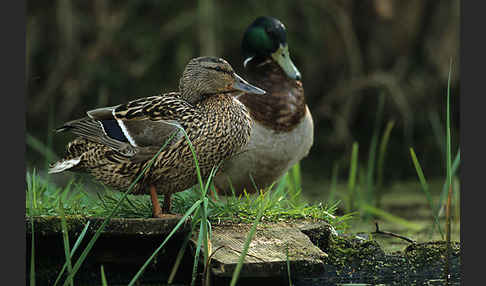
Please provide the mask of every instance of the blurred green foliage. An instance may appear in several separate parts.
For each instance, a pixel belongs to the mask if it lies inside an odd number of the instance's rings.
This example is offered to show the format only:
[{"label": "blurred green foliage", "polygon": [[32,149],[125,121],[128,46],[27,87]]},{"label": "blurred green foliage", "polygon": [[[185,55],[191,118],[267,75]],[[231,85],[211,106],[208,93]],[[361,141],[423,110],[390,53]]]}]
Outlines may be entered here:
[{"label": "blurred green foliage", "polygon": [[[71,0],[45,1],[31,1],[27,2],[26,59],[27,112],[26,121],[28,134],[49,145],[58,154],[62,154],[64,145],[71,137],[58,135],[52,139],[52,129],[65,121],[84,116],[87,109],[118,104],[136,98],[176,90],[181,72],[190,58],[202,55],[215,55],[227,59],[239,74],[244,75],[242,54],[240,48],[242,36],[246,28],[258,15],[274,16],[286,24],[291,57],[302,74],[306,97],[315,122],[315,142],[308,157],[302,161],[302,172],[330,177],[333,163],[347,164],[353,141],[359,142],[361,150],[369,150],[377,111],[378,95],[383,92],[386,96],[380,134],[389,120],[396,123],[390,136],[384,180],[416,176],[408,154],[409,146],[414,148],[428,177],[442,175],[445,168],[443,138],[445,130],[445,101],[449,60],[453,59],[451,108],[454,139],[459,137],[459,1],[385,0],[354,1],[350,0],[266,1],[259,0],[243,1],[204,0],[198,1],[157,1],[153,0],[125,1],[106,0],[92,1]],[[35,165],[45,160],[36,149],[27,147],[28,165]],[[368,159],[366,152],[360,152],[360,160]],[[457,139],[452,148],[457,150]]]}]

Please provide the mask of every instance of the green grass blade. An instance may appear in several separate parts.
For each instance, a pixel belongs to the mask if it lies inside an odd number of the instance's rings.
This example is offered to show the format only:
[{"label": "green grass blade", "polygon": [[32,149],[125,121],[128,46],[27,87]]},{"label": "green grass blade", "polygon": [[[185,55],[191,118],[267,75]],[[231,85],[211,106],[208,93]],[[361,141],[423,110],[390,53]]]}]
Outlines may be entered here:
[{"label": "green grass blade", "polygon": [[259,223],[262,216],[264,212],[264,206],[265,205],[261,204],[257,216],[254,221],[248,234],[241,254],[239,258],[238,263],[233,273],[232,278],[230,284],[230,286],[235,286],[237,281],[244,262],[244,260],[248,251],[250,243],[256,231],[256,228]]},{"label": "green grass blade", "polygon": [[[357,185],[355,189],[355,195],[356,193],[355,200],[355,206],[357,206],[356,210],[357,209],[361,209],[360,208],[362,202],[367,203],[366,199],[367,181],[367,173],[365,168],[361,166],[358,166],[357,177],[359,183]],[[365,215],[363,216],[368,218],[369,214],[365,212],[361,212]]]},{"label": "green grass blade", "polygon": [[297,198],[299,198],[300,197],[296,194],[302,190],[301,173],[300,163],[296,163],[289,171],[287,176],[289,183],[289,193],[291,197],[291,202],[294,204],[298,204]]},{"label": "green grass blade", "polygon": [[185,137],[188,144],[192,153],[195,164],[197,176],[200,188],[202,189],[200,190],[204,190],[203,180],[201,174],[198,161],[197,159],[197,155],[193,146],[193,145],[186,132],[181,126],[175,125],[173,126],[175,126],[182,132]]},{"label": "green grass blade", "polygon": [[[64,249],[67,268],[68,270],[68,274],[72,274],[72,266],[70,253],[71,253],[69,240],[68,231],[64,209],[63,205],[61,201],[59,201],[59,209],[61,220],[61,224],[63,240]],[[72,286],[73,284],[74,275],[69,275],[69,284]]]},{"label": "green grass blade", "polygon": [[[90,223],[89,221],[88,221],[80,234],[77,239],[72,249],[71,248],[70,258],[72,258],[79,245],[80,245],[89,227]],[[62,276],[62,275],[67,267],[67,261],[66,261],[63,266],[54,283],[53,286],[56,286]]]},{"label": "green grass blade", "polygon": [[30,269],[30,286],[35,286],[35,279],[36,275],[35,270],[35,247],[34,228],[34,221],[31,217],[31,255],[30,260],[31,258]]},{"label": "green grass blade", "polygon": [[452,68],[452,57],[450,63],[448,78],[447,96],[446,121],[446,158],[447,174],[448,196],[446,207],[446,240],[447,244],[446,253],[446,258],[445,273],[446,281],[449,282],[450,261],[449,260],[451,249],[450,241],[451,239],[451,214],[452,192],[452,174],[451,170],[452,166],[451,159],[452,156],[451,151],[451,139],[450,116],[450,87]]},{"label": "green grass blade", "polygon": [[450,117],[450,83],[451,77],[452,61],[451,59],[450,66],[448,77],[447,97],[446,112],[446,152],[447,180],[448,186],[452,186],[452,178],[451,165],[452,167],[451,158],[451,138]]},{"label": "green grass blade", "polygon": [[381,200],[383,193],[383,185],[384,169],[384,165],[386,153],[387,148],[391,132],[394,126],[394,121],[389,121],[386,127],[382,138],[380,143],[379,150],[377,165],[377,182],[376,186],[377,190],[377,205],[379,208],[381,204]]},{"label": "green grass blade", "polygon": [[[444,181],[441,193],[439,200],[439,202],[435,211],[436,215],[440,215],[439,214],[447,197],[448,193],[448,188],[447,181],[447,177]],[[460,164],[461,159],[460,152],[460,148],[459,148],[452,164],[451,171],[451,175],[453,176],[455,175]]]},{"label": "green grass blade", "polygon": [[413,164],[416,170],[422,189],[424,192],[429,205],[429,207],[433,209],[433,204],[431,195],[429,191],[429,187],[420,164],[415,153],[413,148],[411,147],[409,148]]},{"label": "green grass blade", "polygon": [[31,176],[30,172],[26,172],[27,193],[26,198],[26,213],[30,216],[32,216],[33,206],[33,195],[32,178],[32,174]]},{"label": "green grass blade", "polygon": [[254,187],[255,192],[258,193],[260,190],[261,189],[257,186],[252,174],[250,173],[249,172],[249,177],[253,187]]},{"label": "green grass blade", "polygon": [[368,161],[366,179],[366,186],[365,199],[371,205],[374,197],[374,179],[376,160],[376,155],[379,133],[381,125],[384,105],[385,101],[385,96],[383,92],[379,96],[378,101],[378,105],[374,125],[368,157]]},{"label": "green grass blade", "polygon": [[460,164],[461,158],[460,153],[460,147],[459,147],[454,160],[452,164],[451,171],[451,175],[454,176]]},{"label": "green grass blade", "polygon": [[34,169],[30,178],[29,183],[31,180],[31,185],[30,183],[31,189],[31,209],[33,208],[35,211],[37,208],[37,179],[36,170]]},{"label": "green grass blade", "polygon": [[429,112],[428,115],[429,120],[432,130],[433,133],[442,156],[441,155],[441,160],[444,160],[446,155],[446,148],[445,144],[446,144],[444,139],[445,135],[443,131],[443,127],[440,120],[438,112],[434,110]]},{"label": "green grass blade", "polygon": [[[209,192],[211,185],[213,177],[215,176],[219,168],[219,164],[218,166],[214,166],[211,170],[206,182],[204,189],[204,191],[202,194],[202,196],[204,196]],[[214,192],[215,195],[217,200],[219,200],[219,198],[217,194],[217,192]]]},{"label": "green grass blade", "polygon": [[301,189],[301,170],[300,163],[301,162],[297,163],[291,168],[291,171],[292,175],[296,190]]},{"label": "green grass blade", "polygon": [[350,164],[350,168],[348,180],[348,203],[347,208],[348,206],[348,212],[354,209],[355,191],[357,173],[358,161],[358,152],[359,146],[357,142],[354,142],[352,146],[352,151]]},{"label": "green grass blade", "polygon": [[198,200],[190,209],[186,211],[186,212],[173,229],[169,234],[159,246],[145,262],[142,266],[134,276],[129,283],[128,286],[132,286],[138,279],[143,273],[145,269],[157,254],[174,234],[179,228],[186,220],[197,207],[199,207],[202,202],[201,200]]},{"label": "green grass blade", "polygon": [[35,180],[35,168],[32,175],[28,173],[26,174],[28,195],[27,198],[30,198],[30,206],[29,215],[31,218],[31,246],[30,277],[29,275],[30,281],[30,286],[35,286],[35,279],[36,275],[35,270],[35,232],[33,216],[33,210],[35,202],[35,188],[34,184]]},{"label": "green grass blade", "polygon": [[104,286],[108,286],[107,280],[105,274],[103,265],[101,265],[101,277],[102,285]]},{"label": "green grass blade", "polygon": [[288,247],[287,245],[286,252],[286,261],[287,269],[287,273],[289,284],[289,286],[292,286],[292,283],[290,269],[290,264],[288,252]]},{"label": "green grass blade", "polygon": [[191,230],[185,238],[179,251],[176,257],[174,265],[171,270],[171,272],[168,279],[167,284],[172,284],[176,274],[181,262],[186,249],[189,241],[194,230],[195,224],[192,224]]},{"label": "green grass blade", "polygon": [[204,196],[202,206],[202,215],[201,222],[203,235],[203,239],[204,253],[203,251],[204,259],[204,267],[207,267],[206,262],[207,264],[209,256],[208,239],[210,239],[208,231],[208,198]]},{"label": "green grass blade", "polygon": [[[190,285],[193,286],[195,285],[195,283],[197,276],[198,260],[199,262],[200,251],[203,243],[203,239],[204,233],[202,229],[203,229],[203,224],[201,221],[199,231],[197,243],[196,250],[194,257],[193,270],[192,269],[191,281]],[[199,212],[201,212],[201,209],[199,209]]]},{"label": "green grass blade", "polygon": [[213,202],[217,202],[221,203],[221,199],[218,194],[218,193],[215,188],[213,183],[212,185],[211,183],[210,187],[210,191],[211,189],[213,196],[214,194],[214,200],[210,200]]},{"label": "green grass blade", "polygon": [[439,232],[443,238],[443,233],[441,228],[440,225],[437,214],[433,211],[435,209],[433,203],[428,184],[423,173],[421,166],[418,160],[413,148],[410,148],[410,152],[413,163],[415,168],[422,188],[421,188],[426,196],[429,206],[433,213],[434,219],[433,224],[438,227]]},{"label": "green grass blade", "polygon": [[288,173],[285,173],[282,177],[280,181],[278,183],[275,189],[273,188],[275,183],[274,183],[267,189],[271,190],[272,188],[272,192],[269,192],[269,196],[273,197],[274,198],[282,196],[285,190],[288,185]]}]

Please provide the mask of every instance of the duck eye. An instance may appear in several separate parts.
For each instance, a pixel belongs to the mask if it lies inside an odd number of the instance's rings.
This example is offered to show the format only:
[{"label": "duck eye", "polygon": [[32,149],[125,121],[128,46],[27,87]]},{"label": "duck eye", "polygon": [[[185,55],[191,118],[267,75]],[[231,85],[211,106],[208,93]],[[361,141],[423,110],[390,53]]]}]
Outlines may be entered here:
[{"label": "duck eye", "polygon": [[221,67],[219,66],[215,66],[213,67],[209,67],[208,69],[216,71],[222,73],[226,73],[227,71]]}]

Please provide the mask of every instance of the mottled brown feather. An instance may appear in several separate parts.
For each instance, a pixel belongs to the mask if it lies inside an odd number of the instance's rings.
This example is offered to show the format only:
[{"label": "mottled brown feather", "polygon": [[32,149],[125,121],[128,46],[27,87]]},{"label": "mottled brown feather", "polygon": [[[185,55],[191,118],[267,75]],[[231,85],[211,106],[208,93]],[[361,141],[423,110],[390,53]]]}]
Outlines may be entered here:
[{"label": "mottled brown feather", "polygon": [[[195,106],[198,111],[182,109],[174,116],[178,119],[185,118],[183,125],[195,149],[202,175],[206,177],[214,166],[231,157],[242,149],[250,137],[250,119],[243,105],[229,96],[222,95],[211,97]],[[68,154],[65,159],[81,156],[81,162],[76,170],[88,172],[103,183],[116,189],[121,190],[128,188],[131,183],[148,162],[133,163],[129,157],[125,157],[104,145],[81,138],[77,138],[68,145]],[[171,193],[184,190],[197,183],[197,177],[191,151],[185,138],[180,138],[161,152],[151,167],[134,189],[133,194],[146,193],[146,185],[151,184],[155,185],[158,192],[162,194]],[[215,112],[216,107],[219,112]]]},{"label": "mottled brown feather", "polygon": [[[232,89],[233,74],[228,74],[228,70],[232,71],[231,66],[224,61],[209,62],[209,68],[219,64],[223,66],[222,73],[215,72],[212,76],[193,77],[185,71],[183,75],[187,83],[184,88],[195,90],[184,90],[180,93],[171,93],[134,100],[115,107],[114,118],[128,122],[133,121],[148,120],[152,122],[172,120],[184,128],[195,150],[202,177],[206,178],[213,167],[230,158],[242,150],[249,140],[251,128],[251,119],[246,107],[233,96],[242,93]],[[154,138],[152,146],[138,147],[138,153],[145,157],[134,160],[134,156],[127,156],[115,148],[104,144],[102,140],[93,140],[81,134],[80,136],[68,144],[65,157],[57,163],[68,160],[79,159],[79,163],[68,170],[87,172],[103,183],[117,190],[126,190],[150,161],[149,154],[155,154],[162,145],[159,138]],[[185,137],[178,136],[155,157],[153,164],[135,186],[132,193],[137,194],[148,193],[147,185],[155,186],[158,193],[169,194],[185,190],[197,183],[197,176],[192,153]],[[205,58],[196,58],[187,65],[194,64],[192,73],[200,75],[197,64],[206,65]],[[100,116],[106,117],[108,112],[99,111]],[[193,102],[186,102],[184,95],[189,96]],[[212,92],[210,96],[205,96],[207,91]],[[96,111],[92,115],[96,117]]]}]

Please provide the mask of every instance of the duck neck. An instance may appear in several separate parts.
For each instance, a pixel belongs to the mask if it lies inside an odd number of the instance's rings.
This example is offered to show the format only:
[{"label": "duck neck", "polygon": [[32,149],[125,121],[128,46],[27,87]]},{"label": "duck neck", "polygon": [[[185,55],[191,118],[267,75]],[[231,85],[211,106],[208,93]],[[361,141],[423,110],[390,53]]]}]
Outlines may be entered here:
[{"label": "duck neck", "polygon": [[184,88],[185,89],[180,89],[181,95],[181,97],[192,105],[196,105],[202,98],[201,94],[191,90]]},{"label": "duck neck", "polygon": [[251,132],[251,117],[244,105],[233,97],[236,94],[217,94],[199,102],[196,106],[200,115],[212,131],[212,135],[207,136],[213,138],[219,137],[232,138],[241,144],[241,147],[246,144]]},{"label": "duck neck", "polygon": [[289,78],[282,69],[273,59],[269,58],[263,59],[255,58],[247,63],[246,69],[248,78],[251,83],[263,89],[267,92],[265,95],[245,94],[238,99],[248,108],[253,119],[258,122],[276,131],[289,131],[296,127],[305,117],[306,105],[302,83],[299,81]]}]

